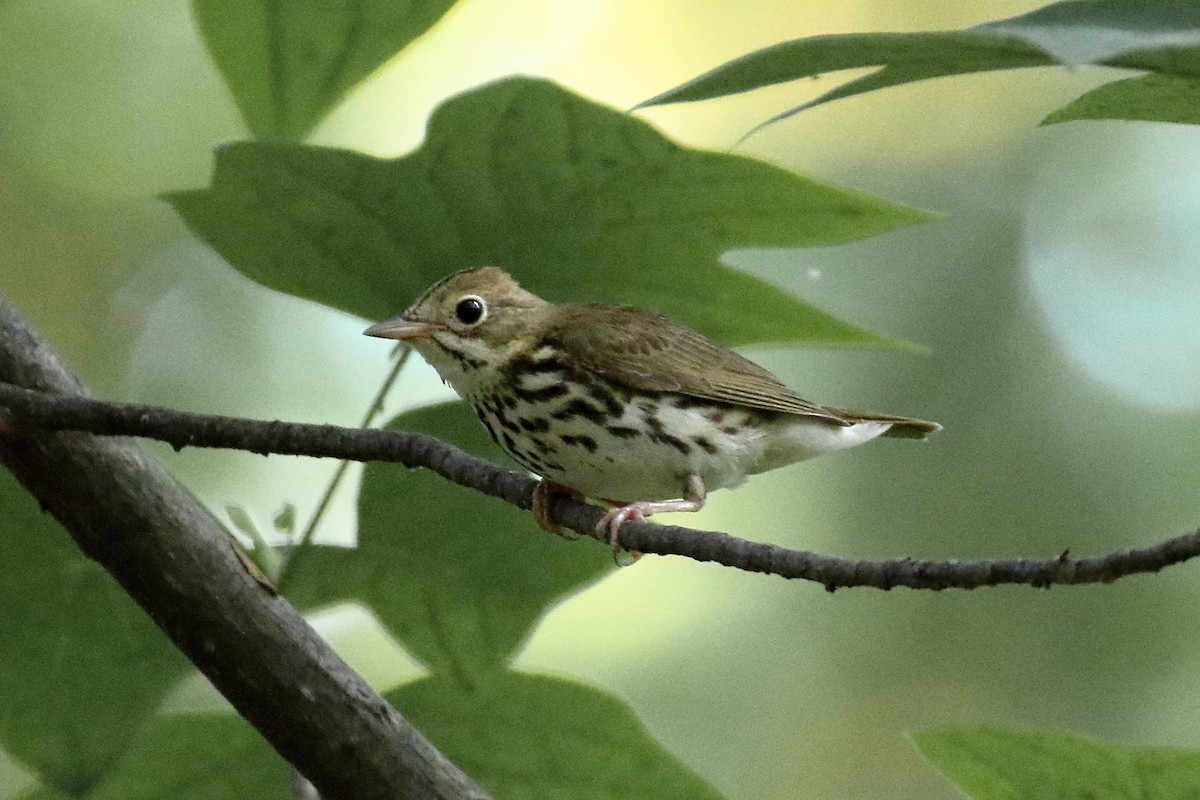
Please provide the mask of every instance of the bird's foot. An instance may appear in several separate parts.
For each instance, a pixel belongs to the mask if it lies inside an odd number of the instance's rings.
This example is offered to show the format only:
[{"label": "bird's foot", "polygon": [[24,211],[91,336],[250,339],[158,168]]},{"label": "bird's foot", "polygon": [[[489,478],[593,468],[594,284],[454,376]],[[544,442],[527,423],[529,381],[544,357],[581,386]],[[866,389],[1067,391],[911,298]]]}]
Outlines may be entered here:
[{"label": "bird's foot", "polygon": [[566,534],[562,526],[550,519],[550,515],[554,501],[564,496],[582,500],[583,495],[571,487],[551,481],[544,478],[536,485],[532,496],[531,510],[539,527],[546,531],[564,538],[576,538]]},{"label": "bird's foot", "polygon": [[618,540],[618,532],[621,524],[630,519],[637,522],[645,521],[646,516],[653,512],[643,511],[641,507],[649,503],[631,503],[601,498],[603,502],[607,503],[613,506],[601,519],[594,529],[599,533],[604,533],[607,529],[609,542],[612,548],[613,559],[617,566],[626,566],[631,565],[641,558],[642,553],[634,550],[629,551],[631,559],[628,563],[623,563],[620,559],[620,553],[623,549]]},{"label": "bird's foot", "polygon": [[[628,520],[643,521],[652,514],[660,512],[692,512],[700,510],[706,503],[706,492],[699,476],[693,475],[688,478],[684,499],[663,501],[642,501],[627,503],[605,500],[614,505],[601,519],[596,526],[596,531],[602,533],[606,531],[616,559],[622,547],[619,542],[619,531],[622,524]],[[634,561],[641,557],[641,552],[631,550]]]}]

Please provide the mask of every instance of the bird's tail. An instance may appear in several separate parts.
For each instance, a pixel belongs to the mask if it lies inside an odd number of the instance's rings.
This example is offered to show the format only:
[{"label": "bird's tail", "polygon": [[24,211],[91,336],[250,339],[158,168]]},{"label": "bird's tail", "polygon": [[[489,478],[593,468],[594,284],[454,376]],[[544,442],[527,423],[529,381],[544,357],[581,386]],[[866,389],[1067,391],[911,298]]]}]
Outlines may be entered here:
[{"label": "bird's tail", "polygon": [[874,414],[842,409],[829,409],[840,417],[853,422],[877,422],[888,423],[892,426],[882,435],[886,437],[923,440],[930,434],[942,429],[941,424],[912,418]]}]

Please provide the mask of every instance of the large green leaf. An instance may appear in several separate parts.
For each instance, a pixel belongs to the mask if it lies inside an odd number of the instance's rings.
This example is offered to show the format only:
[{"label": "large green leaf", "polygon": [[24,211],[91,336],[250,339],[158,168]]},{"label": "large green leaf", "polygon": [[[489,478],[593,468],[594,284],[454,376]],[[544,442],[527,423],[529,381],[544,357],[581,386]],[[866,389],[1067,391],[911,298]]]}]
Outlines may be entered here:
[{"label": "large green leaf", "polygon": [[229,87],[250,129],[260,137],[299,140],[327,113],[348,90],[432,26],[453,5],[455,0],[292,0],[286,4],[271,0],[192,0],[195,17],[206,46]]},{"label": "large green leaf", "polygon": [[469,688],[449,677],[427,679],[395,689],[386,696],[447,755],[498,800],[720,800],[714,789],[665,752],[626,706],[616,699],[594,689],[558,679],[500,672],[488,683]]},{"label": "large green leaf", "polygon": [[769,119],[766,125],[825,102],[883,88],[937,77],[993,70],[1055,65],[1076,66],[1094,64],[1146,70],[1187,77],[1200,77],[1200,4],[1156,0],[1066,0],[1014,18],[982,24],[963,31],[835,35],[788,41],[741,57],[642,103],[648,105],[708,99],[843,69],[881,67],[878,71],[843,85]]},{"label": "large green leaf", "polygon": [[72,795],[83,795],[109,771],[159,704],[170,686],[184,674],[188,665],[150,620],[99,565],[84,556],[55,521],[40,511],[37,504],[7,471],[0,470],[0,746],[37,773],[43,783]]},{"label": "large green leaf", "polygon": [[50,787],[44,786],[36,786],[26,793],[21,793],[16,796],[21,800],[69,800],[72,796],[58,791]]},{"label": "large green leaf", "polygon": [[1103,798],[1107,800],[1193,800],[1200,795],[1200,752],[1162,748],[1136,748],[1114,745],[1056,732],[1022,732],[983,728],[968,730],[927,731],[911,735],[921,753],[975,800],[1061,800],[1068,798]]},{"label": "large green leaf", "polygon": [[509,79],[451,99],[433,115],[424,147],[407,157],[387,161],[344,151],[281,144],[239,143],[218,151],[212,187],[168,196],[189,226],[244,274],[268,286],[375,319],[399,312],[433,281],[464,265],[495,264],[508,269],[532,290],[554,300],[604,300],[656,307],[732,345],[757,341],[805,341],[823,343],[882,343],[881,338],[839,321],[754,278],[719,265],[719,255],[735,247],[826,245],[866,236],[925,219],[925,214],[807,179],[750,158],[684,149],[633,117],[590,102],[543,80]]},{"label": "large green leaf", "polygon": [[87,800],[161,800],[167,798],[184,798],[190,800],[290,800],[294,797],[289,788],[291,768],[244,719],[233,714],[157,716],[144,729],[119,767]]},{"label": "large green leaf", "polygon": [[[611,552],[591,541],[568,541],[540,531],[529,513],[451,484],[431,474],[382,463],[366,465],[359,502],[359,546],[354,550],[318,546],[298,560],[287,594],[300,606],[310,606],[350,599],[367,604],[387,628],[433,672],[464,677],[500,669],[553,601],[613,568]],[[387,427],[423,431],[452,441],[471,452],[503,462],[508,459],[493,445],[465,404],[455,403],[425,408],[400,415]]]}]

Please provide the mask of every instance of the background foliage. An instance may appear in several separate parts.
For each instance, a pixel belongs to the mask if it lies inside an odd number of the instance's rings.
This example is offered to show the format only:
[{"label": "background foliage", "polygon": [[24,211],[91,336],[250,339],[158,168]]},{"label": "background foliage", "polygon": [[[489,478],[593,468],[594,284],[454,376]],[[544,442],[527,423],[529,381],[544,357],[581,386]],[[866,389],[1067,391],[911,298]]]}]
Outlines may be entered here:
[{"label": "background foliage", "polygon": [[[1158,5],[1103,2],[956,33],[853,36],[768,54],[797,75],[886,62],[891,66],[838,93],[991,67],[1118,62],[1165,71],[1087,92],[1113,70],[963,79],[861,96],[764,129],[733,153],[692,152],[673,142],[725,150],[757,121],[825,92],[828,81],[627,116],[619,111],[726,60],[789,38],[836,31],[953,29],[985,20],[976,4],[919,11],[899,4],[848,4],[838,19],[780,4],[604,4],[567,14],[548,2],[358,3],[327,19],[330,3],[274,18],[267,3],[128,4],[121,9],[14,1],[0,6],[0,41],[11,69],[0,80],[3,290],[55,340],[90,383],[112,397],[257,416],[353,422],[386,368],[379,343],[361,340],[362,320],[398,311],[426,282],[465,261],[499,260],[548,297],[637,301],[689,320],[728,342],[919,343],[930,351],[752,351],[815,400],[938,418],[948,429],[926,447],[887,446],[761,477],[686,522],[843,555],[950,557],[1097,551],[1149,541],[1194,526],[1200,335],[1196,325],[1195,132],[1188,128],[1087,122],[1034,131],[1041,117],[1188,120],[1196,20],[1152,15]],[[498,797],[573,796],[955,796],[903,741],[901,729],[983,724],[1046,725],[1149,746],[1197,742],[1189,568],[1100,588],[963,594],[837,593],[658,558],[612,574],[603,548],[542,537],[522,514],[421,476],[372,465],[292,577],[294,601],[319,612],[317,622],[392,700]],[[0,774],[9,797],[283,796],[285,766],[194,679],[143,618],[8,481],[1,485],[0,744],[18,763]],[[1139,753],[1054,736],[962,731],[917,735],[920,751],[978,797],[1030,748],[1077,772],[1081,758],[1126,787],[1127,769],[1170,768],[1147,796],[1179,796],[1190,755]],[[265,521],[286,501],[308,510],[332,467],[188,452],[163,458],[217,509],[235,503]],[[395,421],[483,445],[453,407],[406,412]],[[341,311],[256,288],[193,239],[154,195],[165,191],[188,226],[247,276]],[[446,397],[425,369],[408,369],[396,411]],[[911,207],[946,213],[941,221],[835,248],[784,249],[846,241],[928,218]],[[1030,49],[1028,33],[1049,31],[1078,50]],[[475,85],[519,70],[545,74],[574,90],[527,78]],[[773,83],[749,61],[737,89]],[[614,64],[610,44],[618,33],[629,54]],[[994,3],[990,19],[1031,9]],[[210,184],[209,144],[250,137],[217,150]],[[846,182],[892,203],[826,184]]]}]

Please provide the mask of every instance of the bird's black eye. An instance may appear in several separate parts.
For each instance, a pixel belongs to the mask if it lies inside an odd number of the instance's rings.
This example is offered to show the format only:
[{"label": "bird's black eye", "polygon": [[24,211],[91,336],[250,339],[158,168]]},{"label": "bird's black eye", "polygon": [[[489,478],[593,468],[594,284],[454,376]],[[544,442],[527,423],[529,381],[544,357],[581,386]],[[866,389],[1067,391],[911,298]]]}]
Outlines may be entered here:
[{"label": "bird's black eye", "polygon": [[482,321],[486,313],[486,305],[480,296],[470,295],[461,299],[455,307],[455,315],[459,322],[465,325],[474,325]]}]

